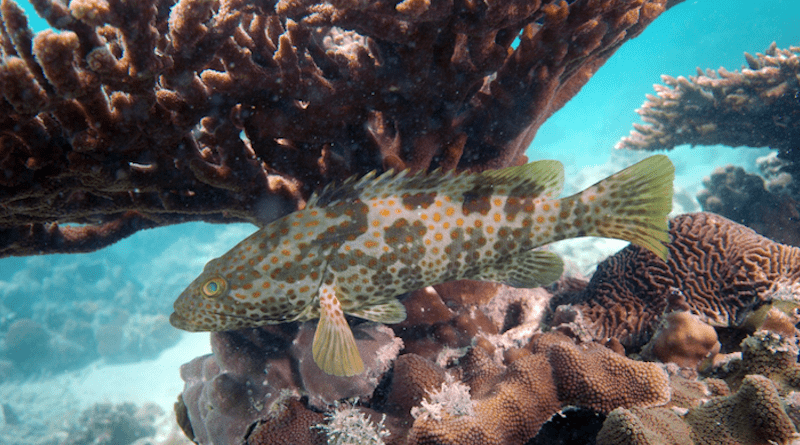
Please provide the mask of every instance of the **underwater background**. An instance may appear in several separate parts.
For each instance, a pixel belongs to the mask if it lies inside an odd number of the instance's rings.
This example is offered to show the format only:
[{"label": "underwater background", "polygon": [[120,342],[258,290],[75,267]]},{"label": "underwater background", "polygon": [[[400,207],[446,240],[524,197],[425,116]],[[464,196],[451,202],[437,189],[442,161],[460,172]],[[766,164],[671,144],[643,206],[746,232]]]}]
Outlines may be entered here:
[{"label": "underwater background", "polygon": [[[0,401],[3,409],[0,444],[113,443],[92,441],[93,417],[156,427],[132,432],[130,437],[144,437],[147,443],[188,443],[176,428],[171,406],[183,388],[179,366],[210,351],[209,334],[180,332],[167,323],[173,301],[200,272],[207,261],[221,255],[257,228],[246,224],[217,225],[190,223],[140,232],[96,253],[0,259]],[[640,117],[635,113],[663,74],[693,76],[697,67],[739,69],[744,65],[743,53],[764,52],[773,41],[779,49],[800,44],[800,3],[792,0],[701,0],[683,2],[664,13],[637,38],[624,44],[598,71],[578,95],[544,123],[527,152],[528,160],[557,159],[565,166],[565,196],[647,156],[642,152],[615,151],[614,144],[627,134]],[[755,159],[770,153],[769,149],[682,146],[666,153],[676,166],[674,213],[700,211],[695,195],[702,189],[702,180],[717,167],[734,164],[756,173]],[[625,246],[625,242],[596,239],[565,241],[555,247],[575,273],[588,275],[599,261]],[[47,27],[25,2],[20,2],[25,8],[34,31]]]}]

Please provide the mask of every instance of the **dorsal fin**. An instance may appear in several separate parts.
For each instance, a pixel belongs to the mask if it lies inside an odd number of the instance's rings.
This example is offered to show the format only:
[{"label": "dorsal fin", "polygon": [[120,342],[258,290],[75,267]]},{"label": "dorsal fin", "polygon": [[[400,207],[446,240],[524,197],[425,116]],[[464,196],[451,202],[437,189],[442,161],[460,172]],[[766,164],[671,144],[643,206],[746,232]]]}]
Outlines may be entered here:
[{"label": "dorsal fin", "polygon": [[462,195],[479,196],[498,194],[507,196],[530,197],[545,196],[552,199],[560,194],[564,179],[563,166],[559,161],[545,160],[522,165],[478,173],[461,173],[443,172],[437,169],[429,173],[421,172],[412,174],[407,170],[396,173],[392,170],[379,175],[374,171],[359,178],[354,176],[339,184],[330,184],[318,193],[314,193],[305,207],[324,207],[336,202],[356,199],[367,200],[385,196],[420,193],[441,192],[454,197]]}]

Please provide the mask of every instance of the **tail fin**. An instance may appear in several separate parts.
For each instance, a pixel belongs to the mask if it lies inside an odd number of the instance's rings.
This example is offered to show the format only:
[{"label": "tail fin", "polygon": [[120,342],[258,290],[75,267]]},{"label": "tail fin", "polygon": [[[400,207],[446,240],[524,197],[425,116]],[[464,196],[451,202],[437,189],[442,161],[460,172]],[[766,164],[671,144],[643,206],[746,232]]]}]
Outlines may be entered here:
[{"label": "tail fin", "polygon": [[591,206],[597,215],[588,235],[599,236],[624,240],[650,250],[666,261],[668,251],[665,243],[669,242],[667,216],[671,210],[673,194],[674,166],[666,155],[654,155],[599,182],[573,197]]}]

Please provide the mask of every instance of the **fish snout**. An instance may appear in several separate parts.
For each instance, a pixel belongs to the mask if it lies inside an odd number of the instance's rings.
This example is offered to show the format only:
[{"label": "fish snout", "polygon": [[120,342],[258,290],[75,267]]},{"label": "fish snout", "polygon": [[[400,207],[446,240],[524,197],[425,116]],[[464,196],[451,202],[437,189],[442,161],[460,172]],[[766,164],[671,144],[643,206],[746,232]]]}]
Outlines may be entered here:
[{"label": "fish snout", "polygon": [[195,325],[189,322],[190,321],[176,312],[174,312],[170,315],[169,320],[170,324],[175,328],[191,332],[203,331],[200,329]]}]

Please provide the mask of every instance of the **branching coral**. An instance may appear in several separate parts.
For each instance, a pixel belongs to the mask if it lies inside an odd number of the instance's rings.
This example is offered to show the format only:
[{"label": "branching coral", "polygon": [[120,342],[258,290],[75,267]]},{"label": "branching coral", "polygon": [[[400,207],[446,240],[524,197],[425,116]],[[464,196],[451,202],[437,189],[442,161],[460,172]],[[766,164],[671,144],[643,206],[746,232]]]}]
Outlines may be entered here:
[{"label": "branching coral", "polygon": [[656,85],[657,96],[648,95],[648,99],[638,111],[646,125],[634,124],[634,130],[617,144],[617,148],[644,150],[671,149],[681,144],[768,147],[777,150],[777,155],[759,161],[761,169],[768,181],[743,171],[740,167],[728,166],[717,171],[703,183],[707,187],[698,198],[704,210],[719,213],[737,222],[748,225],[768,237],[800,246],[800,186],[798,182],[800,175],[800,79],[800,47],[779,50],[773,42],[764,54],[744,54],[748,66],[732,73],[726,69],[699,71],[697,76],[683,77],[661,76],[667,86]]},{"label": "branching coral", "polygon": [[797,99],[800,92],[800,47],[779,50],[773,42],[764,54],[745,54],[748,67],[732,73],[726,69],[699,71],[697,76],[675,78],[665,75],[661,78],[668,86],[656,86],[657,96],[650,95],[644,105],[637,111],[648,125],[634,124],[635,130],[617,144],[617,148],[649,150],[670,149],[682,144],[703,145],[725,144],[729,146],[770,147],[779,151],[779,157],[794,161],[800,160],[797,156],[797,141],[800,137],[800,103]]},{"label": "branching coral", "polygon": [[386,1],[352,2],[204,0],[81,1],[34,0],[35,9],[54,29],[33,34],[20,7],[12,0],[1,0],[0,47],[0,256],[95,250],[142,229],[193,220],[266,222],[298,208],[311,191],[333,180],[379,168],[485,169],[518,163],[541,123],[573,96],[622,43],[640,33],[657,15],[681,0],[535,1]]}]

